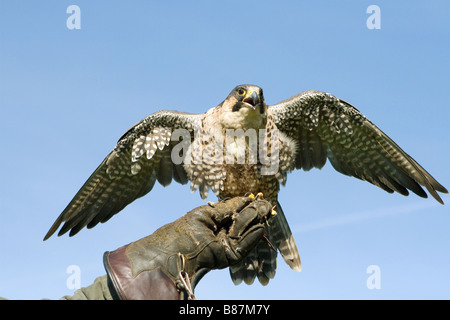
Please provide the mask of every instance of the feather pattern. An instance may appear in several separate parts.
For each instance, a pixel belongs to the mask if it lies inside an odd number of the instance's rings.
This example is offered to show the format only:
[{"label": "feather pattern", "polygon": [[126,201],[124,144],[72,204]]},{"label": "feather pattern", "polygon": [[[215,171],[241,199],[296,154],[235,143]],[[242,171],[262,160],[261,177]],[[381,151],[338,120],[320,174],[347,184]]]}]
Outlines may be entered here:
[{"label": "feather pattern", "polygon": [[440,184],[423,168],[391,139],[350,104],[330,94],[318,91],[307,91],[270,107],[269,110],[273,115],[277,127],[284,133],[297,141],[299,150],[296,160],[296,168],[307,171],[314,167],[319,169],[325,164],[327,157],[338,172],[367,181],[391,193],[395,191],[403,195],[408,195],[408,189],[422,197],[428,196],[421,186],[425,187],[428,191],[438,202],[444,203],[436,191],[447,193],[447,189]]},{"label": "feather pattern", "polygon": [[192,131],[199,125],[201,115],[196,115],[171,111],[160,111],[147,117],[127,131],[119,140],[115,148],[104,160],[80,189],[73,199],[57,219],[48,232],[44,239],[48,239],[63,223],[58,235],[64,234],[70,230],[69,236],[73,236],[86,226],[90,229],[100,222],[105,222],[134,200],[147,194],[153,187],[156,181],[166,187],[174,177],[177,182],[187,183],[186,174],[182,166],[177,165],[175,170],[173,170],[174,165],[171,160],[171,151],[176,142],[171,142],[171,134],[173,130],[181,128]]}]

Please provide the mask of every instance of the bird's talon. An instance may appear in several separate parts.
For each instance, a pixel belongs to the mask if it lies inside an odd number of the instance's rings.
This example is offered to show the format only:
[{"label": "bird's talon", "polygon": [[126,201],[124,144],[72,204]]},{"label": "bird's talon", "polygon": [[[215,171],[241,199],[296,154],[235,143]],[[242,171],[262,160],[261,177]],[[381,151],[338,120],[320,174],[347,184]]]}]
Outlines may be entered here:
[{"label": "bird's talon", "polygon": [[215,203],[214,202],[208,201],[207,203],[210,207],[215,208]]},{"label": "bird's talon", "polygon": [[274,210],[276,206],[276,205],[272,207],[271,212],[271,216],[274,216],[278,213]]},{"label": "bird's talon", "polygon": [[252,199],[252,201],[256,200],[256,198],[254,194],[252,193],[248,193],[244,196],[248,197]]},{"label": "bird's talon", "polygon": [[257,193],[257,194],[255,198],[255,201],[257,199],[264,200],[263,194],[264,193],[261,192]]}]

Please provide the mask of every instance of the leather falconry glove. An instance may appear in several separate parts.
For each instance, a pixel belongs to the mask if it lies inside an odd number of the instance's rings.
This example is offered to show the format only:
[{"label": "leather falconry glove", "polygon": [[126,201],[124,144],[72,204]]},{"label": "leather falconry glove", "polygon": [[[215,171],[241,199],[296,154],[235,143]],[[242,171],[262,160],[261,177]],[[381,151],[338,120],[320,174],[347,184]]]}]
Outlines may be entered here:
[{"label": "leather falconry glove", "polygon": [[151,235],[129,244],[111,252],[104,252],[104,263],[110,283],[117,294],[116,298],[126,300],[194,299],[193,290],[200,279],[210,270],[225,268],[240,262],[257,243],[264,237],[268,219],[275,214],[270,203],[251,195],[247,197],[235,197],[219,203],[211,203],[194,209],[175,221],[160,228]]}]

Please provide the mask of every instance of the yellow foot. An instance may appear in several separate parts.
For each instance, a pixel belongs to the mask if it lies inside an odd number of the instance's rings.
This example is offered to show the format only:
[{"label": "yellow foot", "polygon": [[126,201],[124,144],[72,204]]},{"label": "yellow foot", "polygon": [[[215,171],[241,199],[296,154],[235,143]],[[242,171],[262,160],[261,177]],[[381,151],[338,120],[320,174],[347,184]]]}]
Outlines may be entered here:
[{"label": "yellow foot", "polygon": [[257,193],[255,200],[256,199],[264,200],[263,194],[264,193],[261,192]]},{"label": "yellow foot", "polygon": [[278,213],[274,210],[276,206],[276,205],[272,207],[271,211],[271,215],[274,216]]},{"label": "yellow foot", "polygon": [[253,202],[255,199],[256,199],[254,194],[252,193],[247,193],[246,192],[245,197],[248,197],[252,199]]}]

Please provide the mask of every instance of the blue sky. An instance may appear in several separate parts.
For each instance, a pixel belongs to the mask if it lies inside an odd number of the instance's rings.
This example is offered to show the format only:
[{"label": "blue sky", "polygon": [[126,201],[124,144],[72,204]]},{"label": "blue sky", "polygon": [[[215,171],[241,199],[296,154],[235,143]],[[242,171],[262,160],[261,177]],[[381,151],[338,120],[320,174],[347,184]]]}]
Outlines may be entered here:
[{"label": "blue sky", "polygon": [[[145,236],[202,203],[198,193],[190,194],[188,186],[173,184],[166,188],[157,185],[150,194],[131,204],[105,224],[81,232],[72,238],[65,236],[41,241],[51,225],[96,167],[113,148],[118,138],[131,126],[153,112],[164,109],[201,113],[221,102],[236,84],[252,83],[263,87],[267,104],[273,104],[305,90],[315,89],[331,93],[351,103],[385,132],[448,189],[450,185],[450,175],[447,162],[450,155],[449,99],[450,5],[447,1],[233,1],[220,2],[200,1],[11,1],[0,2],[0,134],[2,138],[0,197],[0,296],[16,299],[58,298],[74,292],[67,284],[67,268],[75,264],[80,270],[81,285],[86,286],[103,273],[102,254]],[[233,286],[227,270],[211,271],[197,286],[196,296],[203,299],[449,299],[450,241],[450,196],[443,195],[444,207],[434,200],[388,193],[365,182],[338,174],[329,163],[321,170],[295,172],[288,177],[287,186],[281,190],[280,199],[299,248],[304,270],[299,273],[290,270],[280,258],[276,277],[265,288],[258,284]],[[81,30],[68,30],[66,8],[74,3],[81,9]],[[381,29],[369,30],[366,25],[368,5],[378,5],[381,11]],[[378,266],[380,289],[368,289],[369,266]]]}]

